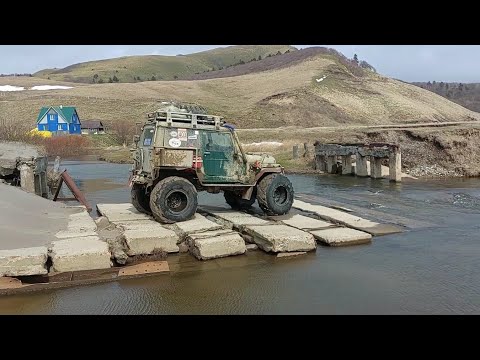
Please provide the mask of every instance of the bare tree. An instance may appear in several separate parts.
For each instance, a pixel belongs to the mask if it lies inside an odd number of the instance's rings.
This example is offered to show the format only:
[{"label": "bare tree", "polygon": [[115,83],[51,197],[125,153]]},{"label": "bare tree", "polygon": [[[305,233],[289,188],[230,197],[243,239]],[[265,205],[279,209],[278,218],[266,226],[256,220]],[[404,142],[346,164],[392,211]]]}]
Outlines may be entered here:
[{"label": "bare tree", "polygon": [[127,120],[117,120],[119,121],[112,122],[110,126],[110,130],[113,137],[120,143],[125,147],[132,141],[135,130],[134,124],[133,124]]}]

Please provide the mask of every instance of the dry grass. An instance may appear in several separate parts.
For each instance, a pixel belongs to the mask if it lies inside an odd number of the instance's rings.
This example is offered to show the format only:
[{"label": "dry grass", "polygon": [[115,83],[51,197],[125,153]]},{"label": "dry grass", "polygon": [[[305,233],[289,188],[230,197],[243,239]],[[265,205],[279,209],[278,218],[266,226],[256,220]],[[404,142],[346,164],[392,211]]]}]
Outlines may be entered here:
[{"label": "dry grass", "polygon": [[[155,110],[160,100],[170,99],[195,102],[207,107],[210,112],[226,116],[227,121],[236,125],[242,143],[277,141],[283,144],[279,147],[264,147],[246,146],[247,151],[265,151],[274,155],[287,167],[309,167],[309,160],[299,161],[291,159],[292,146],[296,143],[301,147],[304,142],[312,144],[315,140],[344,142],[362,141],[366,138],[365,129],[354,128],[359,125],[390,124],[457,121],[480,118],[479,114],[472,112],[437,95],[418,87],[369,73],[361,77],[354,75],[341,59],[331,55],[320,54],[281,68],[233,77],[188,81],[154,81],[131,84],[102,84],[90,85],[61,83],[75,88],[67,90],[31,91],[0,93],[0,122],[19,124],[33,129],[40,107],[48,105],[66,105],[76,106],[82,119],[99,119],[109,128],[115,128],[115,124],[133,123],[143,120],[146,112]],[[42,79],[18,78],[0,78],[0,84],[28,86],[59,83]],[[131,163],[131,155],[127,148],[108,150],[103,157],[109,161]],[[325,81],[317,83],[315,79],[327,74]]]},{"label": "dry grass", "polygon": [[[293,126],[302,127],[386,124],[391,123],[410,123],[430,121],[456,121],[470,119],[478,119],[479,115],[430,92],[412,85],[388,79],[372,74],[359,78],[353,75],[332,56],[318,55],[289,67],[234,77],[191,81],[160,81],[129,84],[101,84],[91,85],[69,84],[75,88],[67,90],[29,91],[0,93],[0,120],[22,119],[33,126],[40,108],[47,105],[69,105],[77,107],[80,117],[84,119],[98,119],[108,126],[117,121],[128,121],[132,123],[143,120],[146,112],[155,110],[159,100],[169,99],[195,102],[207,107],[210,112],[224,115],[228,121],[241,128],[278,127]],[[0,83],[14,85],[24,81],[32,85],[44,84],[45,80],[30,78],[0,78]],[[325,81],[318,83],[313,79],[328,74]]]}]

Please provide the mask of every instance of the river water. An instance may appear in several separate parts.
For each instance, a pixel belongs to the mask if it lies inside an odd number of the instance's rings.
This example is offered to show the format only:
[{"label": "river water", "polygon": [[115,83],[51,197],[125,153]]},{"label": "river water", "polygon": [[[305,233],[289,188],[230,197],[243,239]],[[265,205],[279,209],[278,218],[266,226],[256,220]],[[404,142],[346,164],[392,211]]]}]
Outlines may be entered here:
[{"label": "river water", "polygon": [[[399,234],[375,237],[371,244],[339,248],[319,246],[315,252],[295,258],[279,259],[259,251],[250,252],[246,255],[204,262],[192,261],[188,254],[172,257],[171,269],[176,270],[166,275],[0,298],[0,314],[480,314],[480,179],[410,180],[396,185],[387,181],[324,175],[289,175],[297,194],[305,200],[349,207],[361,216],[405,225],[405,231]],[[129,189],[127,183],[130,165],[125,165],[83,160],[63,163],[93,206],[102,202],[129,202]],[[222,195],[200,194],[199,204],[224,204]]]}]

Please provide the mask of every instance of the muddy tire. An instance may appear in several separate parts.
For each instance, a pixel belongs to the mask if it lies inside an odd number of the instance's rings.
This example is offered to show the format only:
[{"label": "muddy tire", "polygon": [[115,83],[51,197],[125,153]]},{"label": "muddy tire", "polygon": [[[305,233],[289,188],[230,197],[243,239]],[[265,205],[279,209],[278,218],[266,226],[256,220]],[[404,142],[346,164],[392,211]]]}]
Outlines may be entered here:
[{"label": "muddy tire", "polygon": [[150,207],[153,215],[156,220],[162,223],[172,223],[185,221],[193,217],[197,209],[198,202],[197,197],[197,192],[193,184],[184,178],[178,177],[169,177],[158,182],[151,192],[150,199]]},{"label": "muddy tire", "polygon": [[142,213],[151,214],[150,202],[150,198],[147,194],[146,196],[145,187],[139,184],[133,184],[133,186],[131,190],[131,202],[133,206],[134,206],[136,210]]},{"label": "muddy tire", "polygon": [[242,199],[241,195],[233,191],[224,191],[224,196],[227,203],[232,209],[237,210],[243,210],[248,209],[255,203],[256,199],[256,188],[254,188],[250,200]]},{"label": "muddy tire", "polygon": [[288,213],[292,206],[294,198],[294,191],[293,186],[288,178],[281,174],[270,174],[261,179],[257,186],[257,199],[260,207],[267,215],[282,215]]}]

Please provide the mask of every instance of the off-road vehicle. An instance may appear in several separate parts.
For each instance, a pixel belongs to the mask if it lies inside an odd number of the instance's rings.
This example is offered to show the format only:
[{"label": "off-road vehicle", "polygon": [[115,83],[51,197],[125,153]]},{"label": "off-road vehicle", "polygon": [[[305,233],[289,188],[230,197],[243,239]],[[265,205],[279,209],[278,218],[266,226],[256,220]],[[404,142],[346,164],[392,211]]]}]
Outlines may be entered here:
[{"label": "off-road vehicle", "polygon": [[268,215],[280,215],[289,212],[293,202],[294,192],[292,184],[284,174],[284,170],[271,155],[254,153],[245,153],[232,126],[227,124],[222,117],[210,115],[201,107],[172,103],[162,103],[162,108],[152,113],[147,114],[147,121],[143,124],[141,135],[135,135],[133,152],[134,162],[131,179],[131,201],[135,208],[142,212],[152,214],[158,222],[170,223],[188,220],[194,215],[197,209],[197,191],[205,191],[212,193],[223,192],[226,202],[234,209],[245,209],[251,207],[257,199],[261,209]]}]

